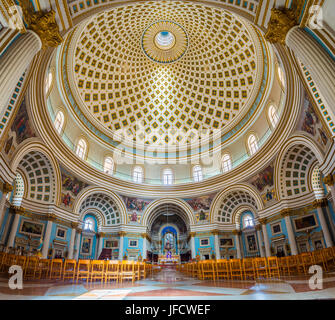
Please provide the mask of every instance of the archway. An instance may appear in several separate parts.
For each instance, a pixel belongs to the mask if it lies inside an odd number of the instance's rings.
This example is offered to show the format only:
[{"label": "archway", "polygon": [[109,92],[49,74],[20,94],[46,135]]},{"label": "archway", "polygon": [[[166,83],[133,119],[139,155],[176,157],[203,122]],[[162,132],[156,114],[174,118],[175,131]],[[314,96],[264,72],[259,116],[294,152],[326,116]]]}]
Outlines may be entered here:
[{"label": "archway", "polygon": [[147,227],[149,232],[151,241],[148,250],[148,259],[149,259],[160,264],[169,265],[182,261],[188,261],[191,257],[190,247],[188,243],[190,227],[190,222],[187,214],[183,208],[177,204],[170,202],[160,204],[153,209],[148,220],[149,223]]}]

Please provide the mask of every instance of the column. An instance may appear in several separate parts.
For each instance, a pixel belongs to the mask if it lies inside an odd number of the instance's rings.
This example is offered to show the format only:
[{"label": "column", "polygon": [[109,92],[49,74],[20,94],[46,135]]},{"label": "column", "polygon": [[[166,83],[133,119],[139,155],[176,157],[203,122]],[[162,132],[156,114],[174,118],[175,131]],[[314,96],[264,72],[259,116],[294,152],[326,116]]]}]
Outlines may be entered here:
[{"label": "column", "polygon": [[237,251],[237,257],[238,259],[242,259],[241,246],[240,241],[240,237],[241,231],[239,230],[233,230],[233,234],[235,235],[235,239],[236,245],[235,244]]},{"label": "column", "polygon": [[48,257],[48,253],[50,241],[50,239],[53,223],[53,219],[56,217],[53,215],[49,215],[47,218],[48,220],[46,228],[45,235],[43,240],[42,253],[42,258],[46,259]]},{"label": "column", "polygon": [[68,255],[68,259],[73,259],[74,245],[76,234],[76,228],[78,225],[78,223],[71,223],[72,230],[71,231],[71,237],[69,246]]},{"label": "column", "polygon": [[297,255],[298,253],[298,252],[295,235],[293,229],[291,220],[290,215],[291,211],[289,209],[285,209],[281,211],[281,215],[284,219],[286,227],[288,234],[288,238],[291,250],[291,255]]},{"label": "column", "polygon": [[22,208],[17,208],[13,210],[15,210],[15,214],[13,223],[11,229],[7,244],[7,247],[14,247],[15,243],[15,239],[18,227],[19,222],[20,220],[20,216],[24,211],[24,209]]},{"label": "column", "polygon": [[267,220],[264,217],[263,219],[259,219],[259,221],[262,226],[262,231],[264,240],[265,252],[266,257],[270,257],[271,255],[270,244],[266,227]]},{"label": "column", "polygon": [[309,33],[297,26],[298,16],[299,13],[294,11],[293,9],[281,8],[273,8],[271,11],[271,17],[268,26],[268,30],[264,38],[272,43],[277,43],[286,44],[294,53],[299,59],[308,69],[317,86],[328,105],[334,112],[335,90],[334,92],[335,82],[335,62],[325,50]]},{"label": "column", "polygon": [[219,232],[218,230],[215,230],[211,232],[214,234],[214,243],[216,259],[221,259],[221,255],[219,243]]},{"label": "column", "polygon": [[327,205],[327,200],[325,199],[318,199],[313,202],[313,207],[317,209],[318,214],[324,237],[326,242],[326,246],[328,247],[332,247],[333,245],[333,243],[329,230],[322,208],[323,207]]},{"label": "column", "polygon": [[77,260],[79,259],[80,247],[81,234],[82,230],[81,229],[77,229],[76,232],[76,253],[74,258]]},{"label": "column", "polygon": [[265,257],[265,254],[263,246],[263,241],[261,232],[261,228],[262,228],[260,224],[259,224],[255,226],[257,234],[257,235],[259,247],[261,257]]},{"label": "column", "polygon": [[123,231],[119,232],[120,239],[119,242],[120,240],[119,245],[119,260],[122,261],[123,259],[123,250],[124,238],[125,232],[121,232]]},{"label": "column", "polygon": [[335,227],[333,221],[332,215],[330,211],[329,206],[327,199],[326,198],[327,203],[326,203],[325,208],[327,215],[330,226],[331,232],[331,234],[334,236],[332,237],[334,240],[335,236]]},{"label": "column", "polygon": [[335,211],[335,189],[334,185],[335,181],[334,176],[331,174],[330,174],[323,178],[325,184],[329,187],[333,202],[333,208]]},{"label": "column", "polygon": [[322,95],[327,103],[329,108],[332,108],[333,112],[335,111],[334,103],[335,99],[335,62],[316,40],[304,30],[295,25],[287,34],[286,39],[287,45],[307,68],[310,72]]},{"label": "column", "polygon": [[143,239],[143,260],[147,259],[148,242],[148,237],[149,237],[147,233],[142,233],[141,235]]},{"label": "column", "polygon": [[97,251],[96,258],[99,259],[101,252],[102,254],[103,245],[103,241],[105,234],[101,232],[98,235],[99,238]]},{"label": "column", "polygon": [[19,36],[8,48],[5,52],[0,58],[0,90],[1,94],[0,99],[0,112],[4,108],[13,92],[14,89],[19,79],[32,61],[34,57],[42,47],[42,43],[38,35],[34,32],[28,29],[27,32]]},{"label": "column", "polygon": [[2,197],[0,201],[0,231],[1,229],[5,213],[5,206],[8,193],[12,191],[13,189],[12,185],[9,184],[9,183],[3,182],[5,183],[1,183],[0,188],[1,186],[2,193]]},{"label": "column", "polygon": [[195,242],[194,238],[196,234],[195,232],[190,232],[189,237],[190,235],[190,242],[191,254],[191,258],[194,259],[196,258],[195,246]]}]

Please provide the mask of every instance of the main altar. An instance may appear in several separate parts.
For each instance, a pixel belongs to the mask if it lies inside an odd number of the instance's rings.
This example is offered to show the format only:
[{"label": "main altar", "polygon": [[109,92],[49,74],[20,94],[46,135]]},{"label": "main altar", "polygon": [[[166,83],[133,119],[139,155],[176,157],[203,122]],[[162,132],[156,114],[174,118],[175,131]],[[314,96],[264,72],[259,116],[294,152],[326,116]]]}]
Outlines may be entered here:
[{"label": "main altar", "polygon": [[171,252],[167,252],[169,253],[163,255],[159,255],[158,260],[158,264],[163,265],[172,265],[180,263],[180,255],[174,254],[171,253]]}]

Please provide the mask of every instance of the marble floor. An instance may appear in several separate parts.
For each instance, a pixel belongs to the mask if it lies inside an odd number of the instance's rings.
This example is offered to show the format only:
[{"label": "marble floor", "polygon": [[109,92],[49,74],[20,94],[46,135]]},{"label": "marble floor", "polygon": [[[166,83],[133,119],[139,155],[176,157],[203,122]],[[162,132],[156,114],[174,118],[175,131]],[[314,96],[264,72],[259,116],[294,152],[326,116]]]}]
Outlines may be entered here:
[{"label": "marble floor", "polygon": [[117,284],[113,282],[109,284],[79,282],[78,284],[67,281],[44,280],[36,281],[24,281],[22,289],[9,289],[7,277],[0,277],[0,299],[5,300],[108,300],[205,300],[292,300],[317,299],[335,299],[335,272],[324,274],[322,289],[312,290],[309,286],[309,276],[300,276],[266,280],[267,279],[241,281],[235,280],[203,281],[187,277],[174,269],[165,268],[146,279],[133,283],[125,282]]}]

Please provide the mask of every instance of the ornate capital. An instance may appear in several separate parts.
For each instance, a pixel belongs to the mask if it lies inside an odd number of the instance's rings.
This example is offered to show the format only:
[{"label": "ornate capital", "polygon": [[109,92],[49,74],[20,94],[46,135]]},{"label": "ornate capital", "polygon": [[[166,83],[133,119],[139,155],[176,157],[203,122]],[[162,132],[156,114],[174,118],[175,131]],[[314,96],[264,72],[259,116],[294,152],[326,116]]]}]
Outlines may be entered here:
[{"label": "ornate capital", "polygon": [[15,210],[13,210],[15,214],[24,215],[25,213],[25,208],[21,207],[16,207],[15,206],[11,207]]},{"label": "ornate capital", "polygon": [[334,176],[332,174],[328,174],[330,175],[325,176],[323,180],[325,184],[329,186],[333,186],[335,182],[334,180]]},{"label": "ornate capital", "polygon": [[97,237],[103,238],[101,237],[105,237],[105,233],[101,232],[100,231],[97,235],[99,236]]},{"label": "ornate capital", "polygon": [[79,224],[78,222],[71,222],[71,228],[76,229],[78,228]]},{"label": "ornate capital", "polygon": [[214,230],[213,230],[210,232],[214,235],[219,235],[220,233],[220,231],[216,229]]},{"label": "ornate capital", "polygon": [[290,29],[298,24],[297,14],[294,10],[285,8],[273,8],[271,11],[271,17],[268,26],[268,30],[265,35],[265,39],[271,43],[280,43],[285,45],[285,40],[286,36]]},{"label": "ornate capital", "polygon": [[241,230],[234,230],[231,232],[235,235],[241,235],[242,231],[241,233]]},{"label": "ornate capital", "polygon": [[79,234],[83,233],[82,232],[82,229],[78,228],[76,228],[76,232]]},{"label": "ornate capital", "polygon": [[328,204],[328,202],[326,198],[322,198],[324,199],[318,199],[314,201],[313,200],[312,206],[313,204],[313,208],[324,207],[326,207]]},{"label": "ornate capital", "polygon": [[258,220],[261,225],[266,225],[267,223],[267,219],[265,218],[262,218],[258,219]]},{"label": "ornate capital", "polygon": [[13,186],[10,184],[6,182],[0,182],[0,188],[2,191],[2,192],[6,194],[7,193],[11,192],[13,190]]},{"label": "ornate capital", "polygon": [[290,215],[292,211],[289,209],[288,208],[281,210],[281,212],[280,213],[282,217],[290,216]]},{"label": "ornate capital", "polygon": [[196,233],[194,232],[190,232],[189,235],[191,237],[195,237],[196,235]]},{"label": "ornate capital", "polygon": [[52,221],[52,222],[56,220],[57,218],[58,217],[54,214],[47,214],[46,219],[48,221]]},{"label": "ornate capital", "polygon": [[262,228],[261,224],[257,224],[256,226],[255,224],[255,228],[257,231],[262,229]]},{"label": "ornate capital", "polygon": [[56,47],[62,43],[63,39],[60,33],[58,25],[55,18],[55,11],[51,10],[52,11],[45,12],[39,11],[35,12],[34,8],[29,0],[18,0],[22,8],[23,16],[25,22],[30,30],[34,31],[41,39],[43,48],[50,47]]},{"label": "ornate capital", "polygon": [[127,234],[126,233],[125,231],[121,231],[117,234],[121,237],[123,237]]}]

